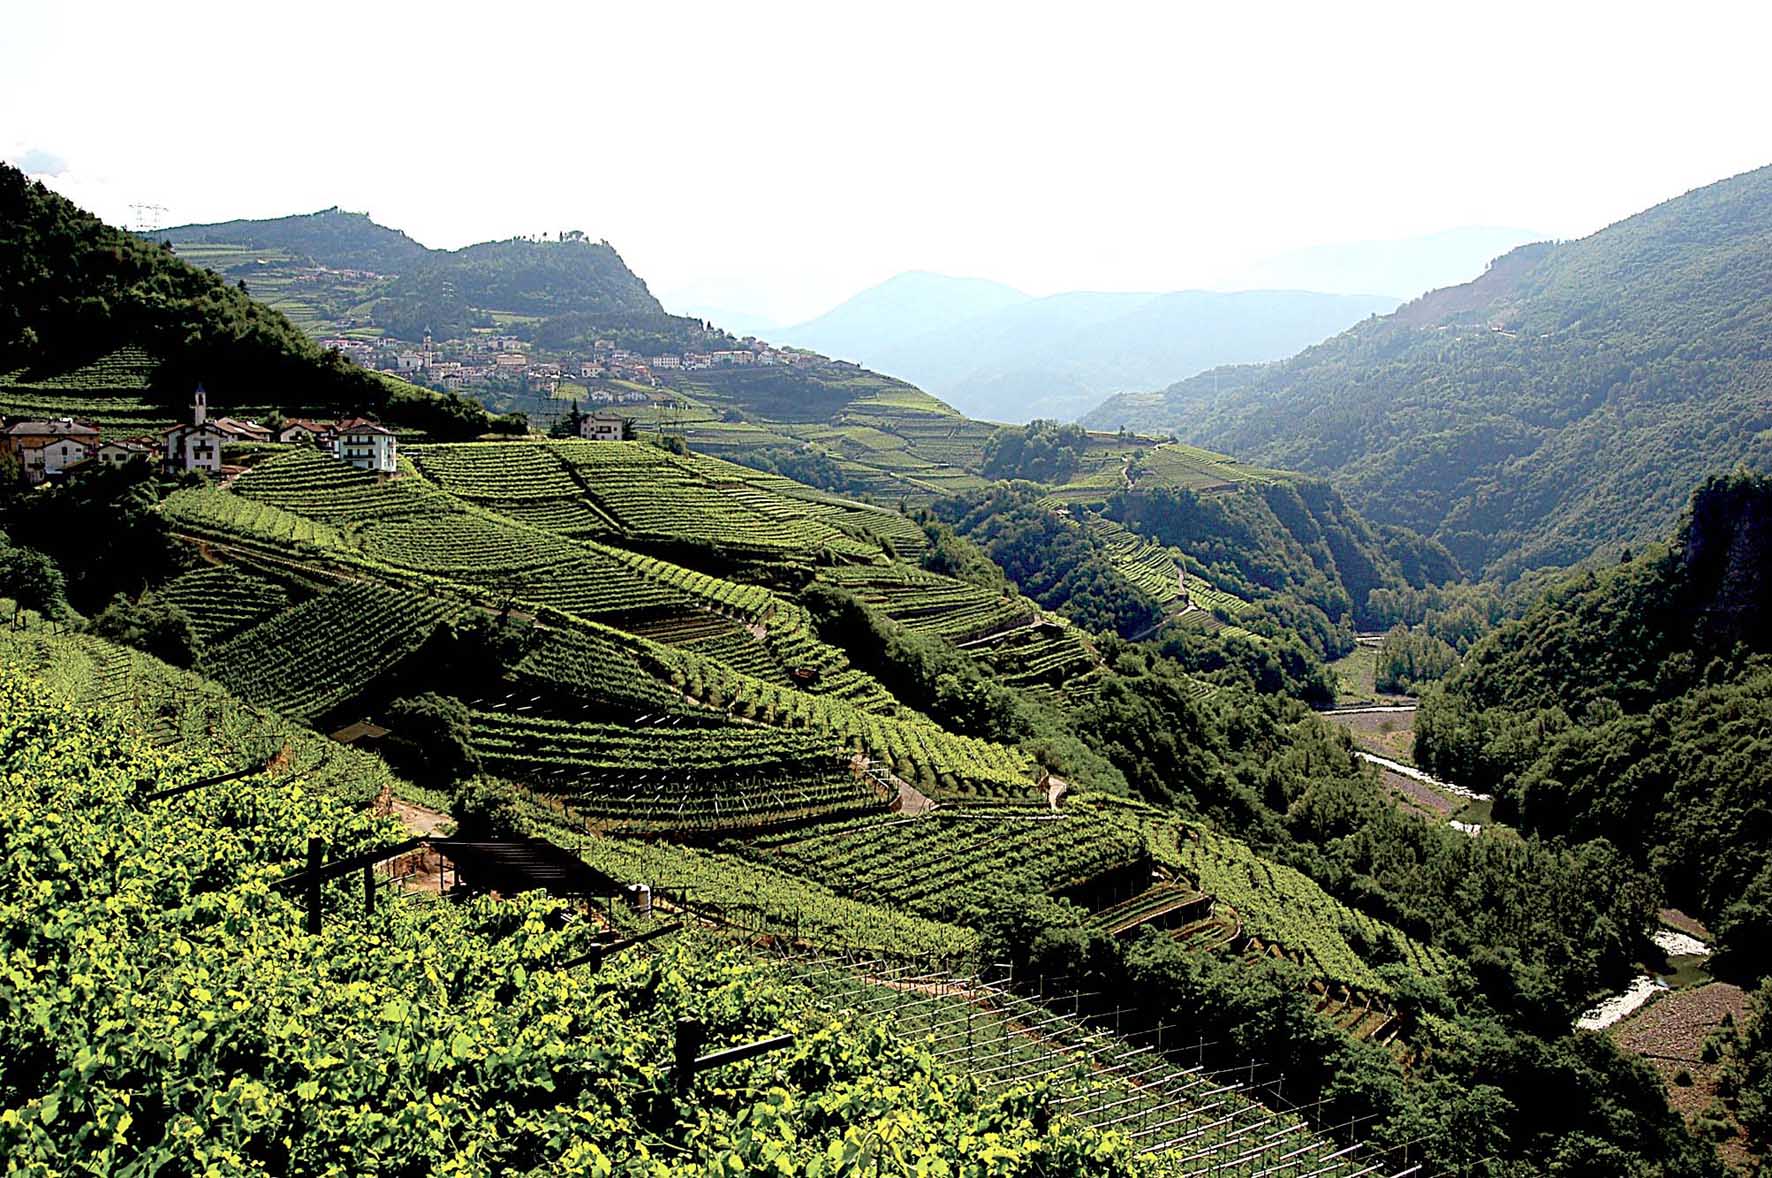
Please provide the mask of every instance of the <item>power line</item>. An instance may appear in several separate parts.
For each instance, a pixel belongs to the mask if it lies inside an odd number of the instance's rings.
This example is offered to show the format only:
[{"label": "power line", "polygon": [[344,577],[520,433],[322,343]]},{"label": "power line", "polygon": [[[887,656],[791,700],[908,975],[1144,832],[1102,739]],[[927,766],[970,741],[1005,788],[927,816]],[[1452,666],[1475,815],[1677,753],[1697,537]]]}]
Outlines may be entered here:
[{"label": "power line", "polygon": [[166,209],[159,204],[148,202],[131,203],[130,208],[134,219],[133,232],[145,235],[157,233],[162,229]]}]

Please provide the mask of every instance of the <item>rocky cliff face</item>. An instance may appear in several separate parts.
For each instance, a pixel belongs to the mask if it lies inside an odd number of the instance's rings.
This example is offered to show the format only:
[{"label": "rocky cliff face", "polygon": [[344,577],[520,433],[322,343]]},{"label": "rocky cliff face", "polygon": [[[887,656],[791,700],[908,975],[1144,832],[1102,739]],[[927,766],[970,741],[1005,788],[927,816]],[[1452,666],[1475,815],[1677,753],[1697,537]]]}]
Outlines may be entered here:
[{"label": "rocky cliff face", "polygon": [[1772,478],[1741,473],[1729,478],[1709,480],[1694,496],[1690,518],[1683,532],[1681,557],[1690,607],[1706,643],[1725,650],[1737,642],[1757,651],[1772,648],[1772,521]]}]

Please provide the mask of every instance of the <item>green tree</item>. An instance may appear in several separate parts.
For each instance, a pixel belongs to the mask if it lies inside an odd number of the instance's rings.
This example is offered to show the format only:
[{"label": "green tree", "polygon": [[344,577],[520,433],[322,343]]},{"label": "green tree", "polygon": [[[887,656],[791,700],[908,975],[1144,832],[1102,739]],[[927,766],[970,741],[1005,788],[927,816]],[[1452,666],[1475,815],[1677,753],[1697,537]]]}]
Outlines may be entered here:
[{"label": "green tree", "polygon": [[451,814],[456,823],[456,837],[468,839],[505,839],[519,836],[525,833],[520,816],[507,788],[488,778],[473,776],[460,781],[452,793]]},{"label": "green tree", "polygon": [[11,622],[15,629],[20,624],[24,610],[34,610],[50,620],[60,620],[65,614],[67,609],[65,580],[61,571],[47,555],[32,549],[12,546],[0,533],[0,596],[11,597],[16,604]]},{"label": "green tree", "polygon": [[384,754],[399,770],[419,783],[444,788],[478,771],[480,762],[472,747],[470,714],[465,704],[453,697],[427,692],[417,696],[395,699],[383,711],[390,733],[384,744]]},{"label": "green tree", "polygon": [[146,596],[140,602],[131,602],[127,596],[120,594],[93,620],[94,631],[104,637],[139,649],[175,666],[187,667],[194,663],[198,640],[191,618],[179,607]]},{"label": "green tree", "polygon": [[1088,446],[1088,434],[1081,426],[1037,419],[1020,428],[1006,427],[993,433],[984,443],[981,470],[985,477],[996,479],[1019,479],[1048,484],[1064,483],[1075,473]]}]

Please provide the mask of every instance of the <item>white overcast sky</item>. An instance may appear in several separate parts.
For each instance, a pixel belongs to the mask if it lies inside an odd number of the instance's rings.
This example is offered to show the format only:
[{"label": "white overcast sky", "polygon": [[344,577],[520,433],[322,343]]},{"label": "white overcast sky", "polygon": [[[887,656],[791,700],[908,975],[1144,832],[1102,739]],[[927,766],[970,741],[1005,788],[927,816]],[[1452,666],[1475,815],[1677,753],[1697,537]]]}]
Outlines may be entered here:
[{"label": "white overcast sky", "polygon": [[0,153],[110,221],[128,224],[135,201],[165,206],[165,224],[287,214],[341,204],[439,247],[573,227],[610,240],[669,305],[713,305],[794,320],[906,268],[991,277],[1040,295],[1066,289],[1168,289],[1219,284],[1254,260],[1317,243],[1403,237],[1462,225],[1504,225],[1575,237],[1689,188],[1772,161],[1772,94],[1766,61],[1772,5],[1507,3],[1012,3],[494,3],[97,4],[6,0],[0,8]]}]

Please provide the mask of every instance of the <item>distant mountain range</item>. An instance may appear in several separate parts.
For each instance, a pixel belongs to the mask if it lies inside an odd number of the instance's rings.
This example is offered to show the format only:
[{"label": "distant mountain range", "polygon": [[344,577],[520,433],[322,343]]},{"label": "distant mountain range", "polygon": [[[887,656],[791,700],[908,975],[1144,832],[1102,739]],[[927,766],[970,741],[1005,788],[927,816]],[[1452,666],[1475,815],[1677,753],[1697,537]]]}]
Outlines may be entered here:
[{"label": "distant mountain range", "polygon": [[1219,363],[1279,358],[1320,340],[1371,314],[1392,311],[1400,301],[1389,297],[1284,291],[1136,293],[1075,292],[1037,298],[992,281],[911,271],[866,290],[812,321],[772,331],[773,340],[857,362],[924,387],[973,417],[1018,422],[1038,417],[1073,419],[1113,390],[1153,387]]},{"label": "distant mountain range", "polygon": [[1285,362],[1223,369],[1177,383],[1160,393],[1118,395],[1083,419],[1090,427],[1164,430],[1246,459],[1328,475],[1373,519],[1408,526],[1443,541],[1470,570],[1501,574],[1532,566],[1576,562],[1608,543],[1649,539],[1669,533],[1692,486],[1739,463],[1772,468],[1772,170],[1766,167],[1691,192],[1574,242],[1525,245],[1498,259],[1475,281],[1429,293],[1383,318],[1366,322]]}]

